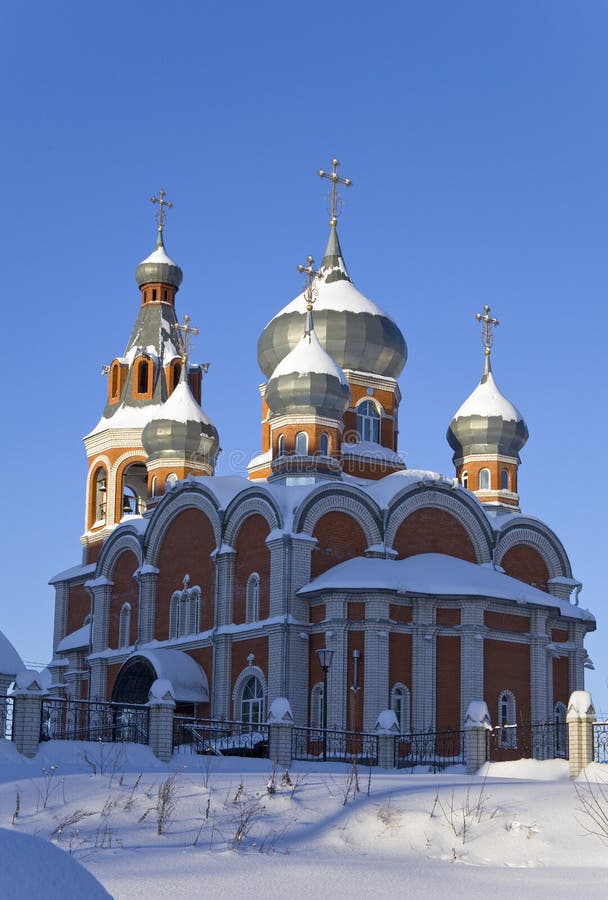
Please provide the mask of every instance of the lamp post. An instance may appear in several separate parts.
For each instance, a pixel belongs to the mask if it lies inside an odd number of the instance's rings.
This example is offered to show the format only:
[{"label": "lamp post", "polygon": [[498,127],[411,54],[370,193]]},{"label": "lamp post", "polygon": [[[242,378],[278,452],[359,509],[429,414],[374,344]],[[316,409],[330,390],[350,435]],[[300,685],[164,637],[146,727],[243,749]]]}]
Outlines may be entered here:
[{"label": "lamp post", "polygon": [[327,684],[327,677],[334,653],[334,651],[326,647],[316,651],[318,655],[319,661],[324,674],[323,712],[323,761],[325,762],[327,758],[327,697],[328,693]]}]

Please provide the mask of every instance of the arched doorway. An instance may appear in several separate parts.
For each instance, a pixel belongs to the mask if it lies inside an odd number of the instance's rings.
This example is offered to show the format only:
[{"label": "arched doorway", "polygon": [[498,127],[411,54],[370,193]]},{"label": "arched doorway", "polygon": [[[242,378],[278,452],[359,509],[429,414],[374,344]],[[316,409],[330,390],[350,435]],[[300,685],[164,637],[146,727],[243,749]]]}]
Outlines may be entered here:
[{"label": "arched doorway", "polygon": [[150,689],[157,676],[154,668],[150,661],[142,656],[138,656],[125,664],[117,676],[112,695],[112,702],[127,704],[147,704]]}]

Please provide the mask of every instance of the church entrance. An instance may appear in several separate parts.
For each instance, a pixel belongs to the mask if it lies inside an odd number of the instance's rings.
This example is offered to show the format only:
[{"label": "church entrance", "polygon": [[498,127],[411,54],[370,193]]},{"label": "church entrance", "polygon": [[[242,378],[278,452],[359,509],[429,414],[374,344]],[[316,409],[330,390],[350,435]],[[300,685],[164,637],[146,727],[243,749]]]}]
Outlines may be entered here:
[{"label": "church entrance", "polygon": [[117,677],[112,694],[112,702],[127,704],[144,704],[148,702],[150,688],[157,677],[155,670],[151,663],[143,657],[136,657],[123,666]]}]

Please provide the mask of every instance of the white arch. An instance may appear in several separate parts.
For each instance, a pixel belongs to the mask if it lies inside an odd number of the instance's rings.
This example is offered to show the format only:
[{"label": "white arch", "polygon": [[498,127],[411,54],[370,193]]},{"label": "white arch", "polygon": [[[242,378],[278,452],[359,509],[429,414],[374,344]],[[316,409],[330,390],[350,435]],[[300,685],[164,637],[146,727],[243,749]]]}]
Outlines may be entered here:
[{"label": "white arch", "polygon": [[221,542],[221,525],[219,513],[216,505],[198,483],[195,488],[189,483],[165,495],[154,511],[147,527],[144,542],[144,552],[146,563],[156,566],[162,544],[169,528],[178,515],[187,509],[196,509],[206,515],[212,527],[217,549]]},{"label": "white arch", "polygon": [[540,523],[530,524],[524,520],[520,522],[513,522],[510,527],[499,535],[495,551],[495,563],[500,565],[508,550],[519,545],[526,545],[536,550],[547,566],[549,579],[557,577],[572,578],[572,572],[570,563],[565,550],[555,535]]},{"label": "white arch", "polygon": [[141,537],[128,526],[122,526],[111,534],[106,541],[100,554],[95,575],[96,578],[102,576],[111,579],[115,567],[120,556],[126,551],[130,551],[135,554],[138,566],[142,565],[143,553],[142,555]]},{"label": "white arch", "polygon": [[282,528],[282,520],[278,509],[270,497],[262,495],[257,488],[253,487],[239,494],[231,503],[226,510],[223,533],[224,533],[223,543],[234,547],[240,529],[246,520],[252,515],[260,515],[265,519],[270,531]]},{"label": "white arch", "polygon": [[371,498],[351,487],[330,484],[322,485],[309,495],[298,511],[294,519],[294,532],[304,532],[311,535],[318,521],[328,512],[342,512],[350,516],[361,526],[369,546],[382,543],[381,517],[380,512],[376,504]]},{"label": "white arch", "polygon": [[253,665],[249,665],[240,672],[235,681],[232,693],[234,716],[235,720],[241,720],[241,704],[244,688],[251,677],[257,677],[261,684],[263,693],[263,708],[262,712],[264,717],[267,709],[268,689],[266,677],[263,672],[258,666]]}]

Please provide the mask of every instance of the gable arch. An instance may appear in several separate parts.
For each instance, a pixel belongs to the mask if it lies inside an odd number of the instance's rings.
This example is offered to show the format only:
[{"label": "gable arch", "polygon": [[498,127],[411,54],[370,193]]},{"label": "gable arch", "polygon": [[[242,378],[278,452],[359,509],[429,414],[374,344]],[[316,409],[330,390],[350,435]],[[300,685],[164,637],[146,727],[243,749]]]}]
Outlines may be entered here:
[{"label": "gable arch", "polygon": [[387,547],[393,547],[398,529],[413,513],[427,509],[438,509],[454,518],[463,529],[473,548],[476,563],[480,564],[492,561],[493,542],[493,532],[482,509],[472,505],[469,496],[465,497],[464,492],[450,488],[445,489],[435,485],[431,488],[417,486],[406,489],[396,497],[388,510],[385,541]]},{"label": "gable arch", "polygon": [[266,522],[270,531],[281,529],[283,525],[281,514],[273,499],[267,495],[254,488],[240,494],[231,502],[226,511],[224,519],[223,542],[230,546],[234,546],[240,529],[246,520],[252,515],[260,515]]},{"label": "gable arch", "polygon": [[375,502],[361,492],[353,488],[335,485],[323,485],[306,498],[294,517],[294,532],[299,533],[304,532],[311,535],[318,521],[326,514],[332,512],[341,512],[353,518],[362,529],[364,533],[369,546],[381,544],[383,540],[381,514]]},{"label": "gable arch", "polygon": [[127,551],[132,552],[136,557],[139,566],[143,562],[142,537],[128,527],[116,530],[108,537],[103,546],[98,560],[95,577],[105,577],[111,580],[116,565],[121,555]]},{"label": "gable arch", "polygon": [[171,525],[178,515],[187,509],[196,509],[205,515],[209,521],[214,533],[216,548],[221,545],[221,517],[215,498],[210,497],[199,485],[193,485],[185,483],[183,487],[166,494],[155,510],[146,531],[144,542],[144,553],[146,564],[157,565],[161,547],[165,536]]},{"label": "gable arch", "polygon": [[495,563],[501,565],[502,561],[509,550],[521,545],[529,547],[536,551],[547,567],[549,579],[559,577],[572,578],[572,569],[564,547],[554,533],[541,523],[527,521],[523,516],[520,521],[514,522],[499,535],[495,552]]}]

